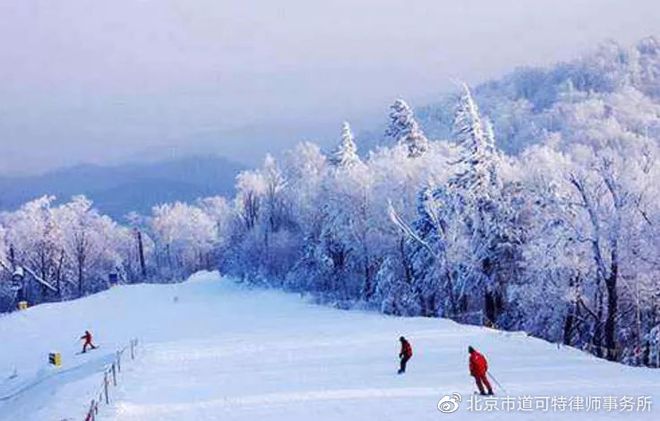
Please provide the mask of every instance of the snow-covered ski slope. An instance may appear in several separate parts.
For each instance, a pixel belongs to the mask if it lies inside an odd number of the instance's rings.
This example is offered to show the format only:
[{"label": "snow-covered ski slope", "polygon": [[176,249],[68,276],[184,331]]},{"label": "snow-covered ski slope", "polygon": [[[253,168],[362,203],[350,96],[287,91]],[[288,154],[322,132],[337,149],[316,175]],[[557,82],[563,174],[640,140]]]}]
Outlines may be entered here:
[{"label": "snow-covered ski slope", "polygon": [[[0,420],[82,420],[88,404],[100,385],[100,373],[115,351],[135,336],[142,340],[136,361],[125,361],[117,389],[111,388],[111,405],[100,407],[100,420],[432,420],[453,419],[488,420],[659,419],[660,410],[620,412],[621,398],[649,396],[655,406],[660,405],[660,371],[629,367],[600,360],[573,349],[563,348],[516,333],[507,333],[435,319],[387,317],[376,313],[338,310],[308,303],[297,295],[275,291],[245,288],[211,273],[201,273],[184,284],[123,286],[83,299],[64,303],[43,305],[0,318]],[[527,396],[534,398],[534,405],[546,398],[559,397],[560,405],[527,412],[515,411],[496,411],[470,412],[469,401],[473,396],[473,381],[467,374],[467,345],[472,345],[486,353],[493,373],[518,404]],[[618,409],[594,411],[561,409],[562,396],[570,400],[574,395],[603,402],[616,396]],[[406,375],[396,376],[399,335],[409,337],[415,351]],[[79,335],[88,327],[102,347],[90,353],[76,356]],[[450,393],[460,393],[463,399],[457,412],[446,414],[437,411],[438,399]],[[46,365],[47,353],[53,349],[63,353],[63,367],[54,370]]]}]

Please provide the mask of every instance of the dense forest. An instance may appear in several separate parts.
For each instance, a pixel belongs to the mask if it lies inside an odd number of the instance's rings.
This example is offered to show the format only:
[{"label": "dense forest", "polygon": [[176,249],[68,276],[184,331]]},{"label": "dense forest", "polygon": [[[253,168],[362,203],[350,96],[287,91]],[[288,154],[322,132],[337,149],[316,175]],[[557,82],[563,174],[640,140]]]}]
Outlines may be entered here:
[{"label": "dense forest", "polygon": [[336,148],[326,152],[313,143],[301,143],[278,160],[267,155],[261,168],[242,172],[237,178],[235,198],[207,197],[194,202],[155,206],[150,215],[131,214],[123,226],[97,212],[90,201],[81,195],[57,206],[51,196],[39,198],[0,216],[0,261],[3,267],[0,288],[0,311],[13,310],[20,299],[32,304],[75,298],[108,288],[111,283],[178,280],[199,269],[216,269],[243,282],[305,293],[322,303],[345,308],[370,308],[394,315],[440,317],[507,330],[520,330],[547,340],[580,348],[605,358],[634,365],[660,366],[660,342],[660,42],[650,37],[627,49],[610,42],[584,58],[545,69],[520,69],[500,80],[482,84],[473,91],[463,85],[458,93],[415,112],[404,100],[398,99],[390,107],[384,132],[370,150],[358,152],[360,145],[347,122],[340,127]]}]

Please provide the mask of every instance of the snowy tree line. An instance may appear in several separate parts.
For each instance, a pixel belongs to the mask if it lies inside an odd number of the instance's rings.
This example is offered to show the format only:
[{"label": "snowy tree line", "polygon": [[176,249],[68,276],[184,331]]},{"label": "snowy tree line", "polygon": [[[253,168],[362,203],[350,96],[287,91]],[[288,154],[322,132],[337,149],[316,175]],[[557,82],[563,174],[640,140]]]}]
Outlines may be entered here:
[{"label": "snowy tree line", "polygon": [[[0,311],[9,311],[15,309],[18,301],[26,301],[31,305],[43,302],[67,300],[80,297],[106,289],[114,283],[179,280],[198,270],[216,268],[214,250],[220,246],[226,228],[224,222],[229,206],[224,198],[214,197],[200,200],[194,205],[180,203],[157,205],[148,218],[133,214],[128,216],[129,225],[121,225],[98,212],[84,195],[73,197],[69,202],[56,205],[54,196],[45,196],[25,204],[17,211],[0,214],[0,278],[5,282],[0,282]],[[16,274],[23,275],[21,280],[13,279]]]},{"label": "snowy tree line", "polygon": [[[124,283],[179,279],[196,270],[216,268],[243,281],[309,294],[318,301],[344,308],[371,308],[393,315],[439,317],[508,330],[522,330],[537,337],[583,349],[609,359],[636,365],[658,366],[660,355],[660,188],[659,184],[660,47],[647,39],[636,48],[634,72],[630,69],[630,56],[599,64],[602,68],[565,71],[562,78],[513,85],[529,87],[524,96],[543,89],[554,92],[553,100],[541,110],[506,99],[483,115],[467,86],[453,101],[450,127],[444,139],[429,139],[410,106],[403,99],[393,102],[379,147],[358,154],[359,144],[347,122],[338,131],[337,147],[326,153],[313,143],[301,143],[277,160],[268,155],[260,168],[240,173],[234,199],[208,198],[193,204],[165,204],[154,208],[150,216],[131,215],[123,226],[98,213],[83,196],[57,206],[51,197],[40,198],[0,217],[0,260],[7,269],[1,275],[8,279],[14,266],[21,265],[33,272],[22,295],[32,303],[73,298],[108,288],[112,272]],[[515,155],[507,155],[497,144],[520,135],[535,139]],[[0,296],[7,309],[15,305],[16,293],[3,282]],[[516,115],[515,125],[505,125],[511,115]],[[607,91],[593,88],[609,81]],[[547,119],[543,130],[535,130],[543,119]],[[504,93],[513,84],[502,82]],[[525,118],[534,131],[525,131]]]},{"label": "snowy tree line", "polygon": [[314,294],[320,301],[343,307],[370,307],[394,315],[442,317],[509,330],[520,330],[556,342],[583,348],[608,359],[651,365],[657,349],[660,314],[660,268],[658,236],[659,221],[657,140],[643,135],[631,136],[612,127],[608,145],[563,144],[554,136],[514,157],[503,154],[497,147],[491,123],[482,116],[467,86],[457,103],[451,141],[430,141],[423,133],[410,108],[402,99],[393,103],[386,133],[394,146],[371,151],[364,160],[357,153],[357,144],[348,125],[344,124],[336,150],[326,154],[309,142],[298,145],[279,163],[269,156],[261,168],[240,175],[230,239],[219,254],[222,270],[247,281]]}]

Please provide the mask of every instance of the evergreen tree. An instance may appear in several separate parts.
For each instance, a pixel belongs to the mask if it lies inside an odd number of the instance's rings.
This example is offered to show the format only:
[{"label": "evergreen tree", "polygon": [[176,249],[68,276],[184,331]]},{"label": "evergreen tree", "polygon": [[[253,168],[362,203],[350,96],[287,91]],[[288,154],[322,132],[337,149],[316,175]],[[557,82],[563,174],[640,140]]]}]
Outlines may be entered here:
[{"label": "evergreen tree", "polygon": [[348,122],[344,122],[342,126],[341,141],[335,150],[329,158],[329,162],[336,167],[349,167],[361,161],[357,153],[357,148],[354,137]]},{"label": "evergreen tree", "polygon": [[411,108],[403,99],[397,99],[390,107],[391,110],[389,116],[390,121],[386,131],[386,135],[394,140],[397,144],[405,146],[408,150],[408,156],[412,158],[422,156],[428,149],[428,141],[415,118]]},{"label": "evergreen tree", "polygon": [[514,240],[507,228],[511,218],[507,217],[507,209],[503,202],[502,191],[498,173],[498,159],[492,127],[488,121],[482,120],[477,106],[468,87],[464,84],[464,91],[458,102],[453,123],[454,138],[459,148],[459,159],[454,163],[460,166],[459,172],[450,179],[449,185],[457,204],[457,217],[464,226],[464,261],[459,282],[466,296],[482,297],[476,307],[482,307],[485,321],[489,323],[496,323],[501,310],[504,292],[500,274],[504,261],[510,262],[511,258],[504,259],[503,251],[512,249],[507,244]]},{"label": "evergreen tree", "polygon": [[495,144],[494,133],[490,122],[481,120],[478,107],[474,100],[468,87],[464,84],[464,91],[457,104],[453,122],[453,136],[460,149],[460,155],[456,164],[461,166],[461,170],[450,180],[450,185],[477,196],[487,195],[490,187],[497,186],[498,182],[496,175],[497,158]]}]

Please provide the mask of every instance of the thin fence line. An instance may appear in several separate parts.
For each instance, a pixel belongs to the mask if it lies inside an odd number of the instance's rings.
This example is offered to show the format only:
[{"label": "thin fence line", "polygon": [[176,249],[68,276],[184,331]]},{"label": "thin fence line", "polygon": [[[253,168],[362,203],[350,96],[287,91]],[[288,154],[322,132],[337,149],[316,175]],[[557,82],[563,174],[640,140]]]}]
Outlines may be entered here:
[{"label": "thin fence line", "polygon": [[139,342],[137,338],[135,338],[130,340],[129,344],[116,352],[114,361],[103,370],[103,380],[98,390],[99,391],[92,396],[99,399],[92,399],[86,414],[84,421],[95,421],[99,411],[99,403],[104,402],[108,406],[110,402],[110,386],[118,387],[118,378],[117,374],[121,372],[121,358],[127,350],[130,350],[130,354],[131,360],[134,360],[136,355],[135,350]]}]

